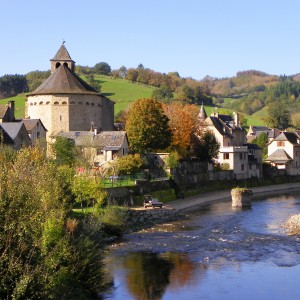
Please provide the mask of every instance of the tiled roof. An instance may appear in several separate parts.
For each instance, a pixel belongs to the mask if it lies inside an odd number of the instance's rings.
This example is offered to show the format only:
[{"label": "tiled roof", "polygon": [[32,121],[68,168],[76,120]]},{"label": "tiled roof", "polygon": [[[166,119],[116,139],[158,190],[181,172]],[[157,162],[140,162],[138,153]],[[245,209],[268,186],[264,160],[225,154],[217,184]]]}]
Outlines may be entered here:
[{"label": "tiled roof", "polygon": [[234,136],[229,133],[229,132],[224,129],[224,125],[225,125],[218,117],[210,116],[209,118],[211,121],[214,127],[218,130],[220,134],[224,136],[225,135],[230,136],[228,137],[232,137]]},{"label": "tiled roof", "polygon": [[269,161],[277,163],[285,163],[293,159],[287,154],[285,150],[281,149],[278,149],[264,160]]},{"label": "tiled roof", "polygon": [[46,80],[34,91],[28,96],[34,95],[53,94],[90,94],[99,95],[99,93],[97,92],[89,85],[67,67],[67,66],[62,65]]},{"label": "tiled roof", "polygon": [[55,55],[51,60],[52,61],[57,61],[55,60],[62,61],[60,60],[69,61],[73,61],[70,56],[65,46],[64,45],[63,43]]}]

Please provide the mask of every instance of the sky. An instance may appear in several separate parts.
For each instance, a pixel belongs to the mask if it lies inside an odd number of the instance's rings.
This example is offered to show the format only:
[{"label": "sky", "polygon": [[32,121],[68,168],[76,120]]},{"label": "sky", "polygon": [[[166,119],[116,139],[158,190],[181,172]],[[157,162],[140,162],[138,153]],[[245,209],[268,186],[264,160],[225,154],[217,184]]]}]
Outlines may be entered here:
[{"label": "sky", "polygon": [[299,16],[300,0],[91,0],[0,0],[0,76],[7,74],[24,74],[36,70],[44,71],[50,69],[50,60],[54,56],[64,40],[71,57],[78,65],[91,67],[100,62],[107,62],[114,70],[122,66],[135,68],[141,63],[145,67],[161,73],[178,72],[181,77],[192,77],[199,80],[207,75],[219,78],[235,76],[238,71],[251,70],[253,69],[276,75],[291,75],[300,73],[300,21]]}]

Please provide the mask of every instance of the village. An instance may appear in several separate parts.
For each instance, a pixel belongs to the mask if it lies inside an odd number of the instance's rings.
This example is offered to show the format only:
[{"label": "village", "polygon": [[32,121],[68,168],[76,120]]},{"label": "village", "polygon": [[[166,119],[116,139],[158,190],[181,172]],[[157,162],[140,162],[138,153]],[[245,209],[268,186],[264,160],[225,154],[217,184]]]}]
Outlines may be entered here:
[{"label": "village", "polygon": [[[101,95],[74,73],[75,63],[71,58],[63,43],[51,61],[51,76],[34,91],[27,95],[26,108],[26,115],[24,119],[16,119],[14,101],[10,101],[8,105],[0,107],[1,144],[9,146],[16,150],[34,145],[41,141],[46,141],[48,154],[51,155],[51,146],[55,141],[57,137],[63,137],[74,143],[75,147],[87,155],[91,169],[100,171],[110,162],[129,154],[131,149],[127,133],[120,124],[114,124],[114,103],[106,97]],[[232,115],[221,115],[216,108],[209,117],[202,104],[198,114],[198,126],[202,131],[212,133],[218,142],[219,146],[217,155],[204,163],[200,169],[185,166],[181,171],[171,170],[166,163],[169,153],[146,153],[151,160],[155,159],[159,168],[165,169],[166,173],[162,175],[159,171],[152,170],[151,177],[168,177],[173,176],[177,184],[187,187],[194,185],[200,185],[203,180],[203,175],[210,180],[244,180],[264,177],[263,165],[268,165],[273,175],[283,175],[294,176],[300,174],[300,141],[298,132],[288,132],[262,126],[250,126],[247,134],[241,125],[238,112]],[[263,158],[262,148],[251,142],[264,133],[267,137],[267,157]],[[191,165],[195,164],[195,160],[184,163]],[[220,170],[215,170],[218,165]],[[112,174],[117,178],[118,174]]]}]

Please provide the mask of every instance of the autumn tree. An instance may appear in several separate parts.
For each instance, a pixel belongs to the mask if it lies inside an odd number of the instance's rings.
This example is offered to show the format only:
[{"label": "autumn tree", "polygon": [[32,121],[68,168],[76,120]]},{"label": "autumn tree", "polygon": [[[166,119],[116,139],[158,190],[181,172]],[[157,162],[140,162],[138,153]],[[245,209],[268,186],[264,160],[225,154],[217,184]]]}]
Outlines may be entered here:
[{"label": "autumn tree", "polygon": [[166,148],[170,145],[171,141],[171,132],[168,124],[169,120],[167,116],[164,113],[161,103],[153,99],[140,99],[134,103],[128,112],[126,123],[126,129],[131,147],[132,152],[141,153],[162,150]]},{"label": "autumn tree", "polygon": [[178,102],[171,102],[173,103],[163,105],[164,112],[169,119],[169,125],[172,132],[172,139],[171,146],[177,149],[185,149],[185,150],[189,149],[191,140],[191,136],[194,130],[195,126],[197,122],[197,118],[199,110],[195,105],[185,104]]},{"label": "autumn tree", "polygon": [[163,87],[156,88],[152,93],[152,97],[153,99],[165,102],[171,101],[169,100],[173,99],[173,93],[171,89],[167,86],[161,86]]}]

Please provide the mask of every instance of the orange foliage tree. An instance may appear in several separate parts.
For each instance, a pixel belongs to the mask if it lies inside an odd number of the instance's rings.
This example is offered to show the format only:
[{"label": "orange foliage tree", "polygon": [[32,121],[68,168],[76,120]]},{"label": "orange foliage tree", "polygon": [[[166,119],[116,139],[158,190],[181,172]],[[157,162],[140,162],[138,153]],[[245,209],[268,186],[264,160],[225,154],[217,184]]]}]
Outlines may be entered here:
[{"label": "orange foliage tree", "polygon": [[171,130],[172,134],[172,139],[171,146],[177,149],[185,149],[185,150],[189,149],[191,140],[191,136],[194,131],[197,124],[197,118],[199,111],[196,105],[186,104],[179,102],[173,102],[169,104],[164,104],[163,107],[165,115],[169,118],[169,126]]}]

